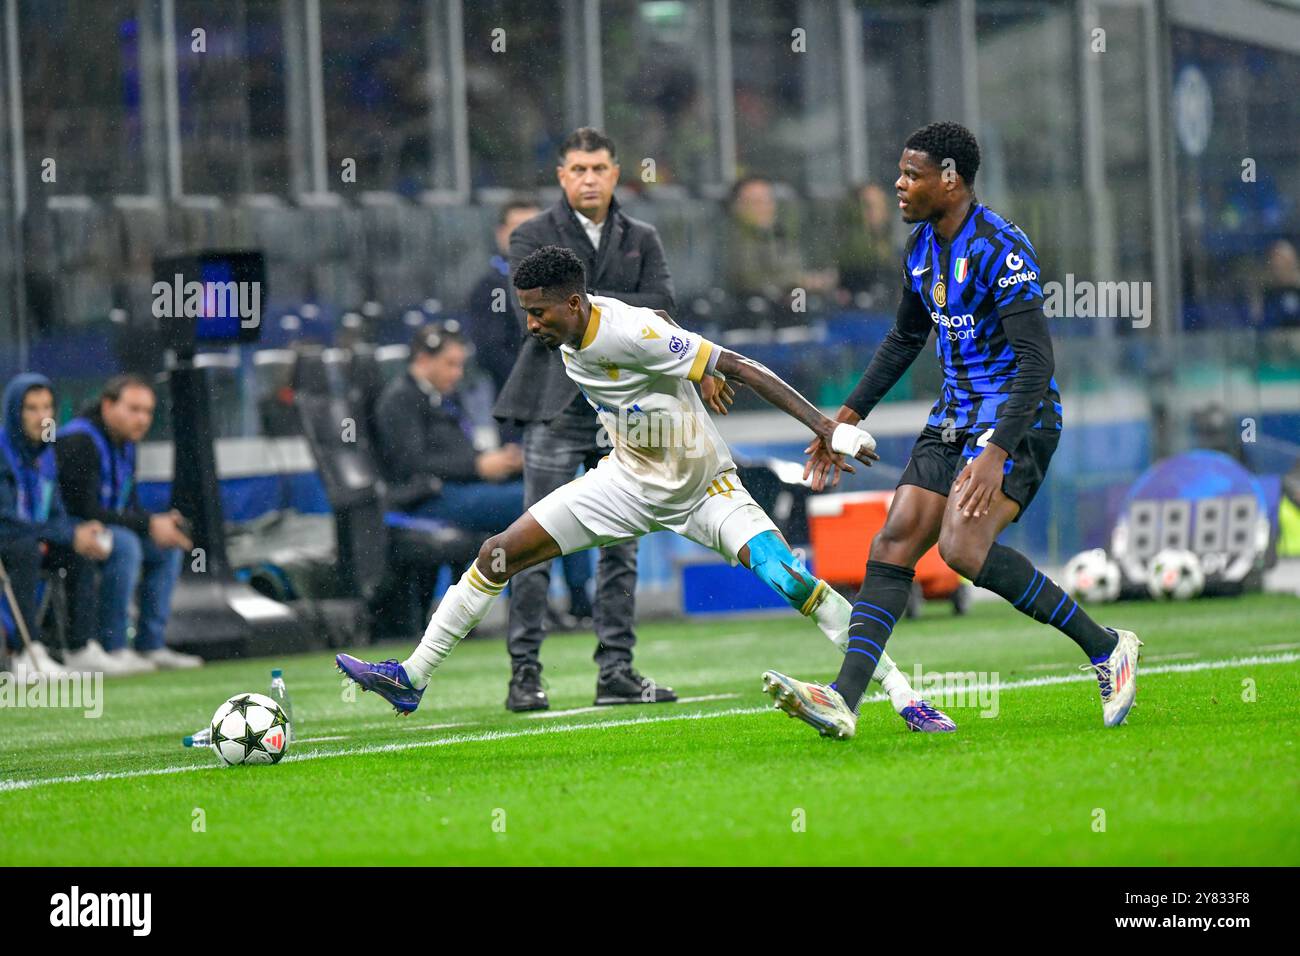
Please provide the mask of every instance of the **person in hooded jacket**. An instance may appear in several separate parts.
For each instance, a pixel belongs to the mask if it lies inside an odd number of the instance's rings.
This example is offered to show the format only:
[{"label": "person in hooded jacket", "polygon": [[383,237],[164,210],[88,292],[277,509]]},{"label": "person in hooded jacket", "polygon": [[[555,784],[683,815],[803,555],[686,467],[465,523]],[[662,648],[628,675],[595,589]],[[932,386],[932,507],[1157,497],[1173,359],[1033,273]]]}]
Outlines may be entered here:
[{"label": "person in hooded jacket", "polygon": [[[60,674],[68,669],[55,662],[41,641],[37,610],[42,565],[73,565],[79,560],[103,560],[109,553],[104,525],[97,521],[77,522],[67,514],[59,489],[55,456],[54,393],[50,381],[42,375],[24,372],[9,382],[3,394],[3,426],[0,430],[0,557],[13,592],[14,608],[7,597],[0,599],[0,622],[10,654],[9,671],[22,682],[37,674]],[[31,641],[30,647],[23,641],[16,614],[25,622]]]}]

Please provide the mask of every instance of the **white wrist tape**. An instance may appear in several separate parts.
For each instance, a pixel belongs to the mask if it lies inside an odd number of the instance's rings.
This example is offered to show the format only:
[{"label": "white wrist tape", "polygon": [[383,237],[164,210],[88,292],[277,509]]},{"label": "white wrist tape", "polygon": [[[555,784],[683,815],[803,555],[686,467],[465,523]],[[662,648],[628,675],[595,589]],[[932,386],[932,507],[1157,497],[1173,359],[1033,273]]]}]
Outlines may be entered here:
[{"label": "white wrist tape", "polygon": [[876,442],[870,434],[854,425],[847,423],[839,423],[831,435],[831,449],[836,453],[854,456],[859,450],[864,448],[869,451],[874,451],[876,447]]}]

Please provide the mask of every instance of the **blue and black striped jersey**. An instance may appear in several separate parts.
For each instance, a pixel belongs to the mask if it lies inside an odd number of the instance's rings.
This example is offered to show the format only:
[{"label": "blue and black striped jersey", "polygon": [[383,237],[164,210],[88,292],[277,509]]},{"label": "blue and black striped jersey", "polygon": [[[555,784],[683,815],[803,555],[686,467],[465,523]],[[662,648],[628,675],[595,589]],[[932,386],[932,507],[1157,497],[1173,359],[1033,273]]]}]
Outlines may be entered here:
[{"label": "blue and black striped jersey", "polygon": [[[1017,374],[1017,362],[1002,325],[1002,319],[1043,306],[1037,258],[1030,241],[1021,229],[980,203],[974,203],[951,243],[942,241],[928,222],[914,228],[904,253],[903,288],[920,296],[936,328],[936,351],[945,375],[944,387],[929,416],[928,425],[964,429],[994,428],[998,422],[1000,409],[1009,397]],[[1058,389],[1053,375],[1035,416],[1032,428],[1061,429],[1061,408]]]}]

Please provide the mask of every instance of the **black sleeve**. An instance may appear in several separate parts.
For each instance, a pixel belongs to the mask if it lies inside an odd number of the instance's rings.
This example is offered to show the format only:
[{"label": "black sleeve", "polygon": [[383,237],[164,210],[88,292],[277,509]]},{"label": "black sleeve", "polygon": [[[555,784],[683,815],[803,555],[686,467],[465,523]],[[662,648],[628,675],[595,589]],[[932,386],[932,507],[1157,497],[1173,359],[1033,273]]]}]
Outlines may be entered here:
[{"label": "black sleeve", "polygon": [[1046,320],[1041,308],[1033,308],[1002,319],[1003,330],[1016,357],[1017,373],[1009,396],[999,411],[998,421],[990,441],[1010,453],[1016,448],[1035,419],[1038,407],[1047,389],[1054,370],[1054,357]]},{"label": "black sleeve", "polygon": [[449,416],[440,415],[429,447],[424,452],[428,471],[445,481],[472,482],[481,480],[477,471],[477,451],[456,422]]},{"label": "black sleeve", "polygon": [[55,444],[59,491],[68,514],[76,521],[94,520],[127,528],[143,538],[148,536],[150,514],[139,507],[133,486],[130,503],[137,506],[124,511],[111,511],[103,507],[99,499],[100,467],[99,454],[91,438],[83,434],[74,434],[59,439]]},{"label": "black sleeve", "polygon": [[397,484],[405,484],[423,476],[433,475],[446,480],[471,481],[478,479],[476,467],[477,454],[470,442],[450,418],[436,423],[430,433],[426,435],[422,423],[421,409],[410,408],[411,393],[404,389],[393,389],[382,395],[375,414],[378,449],[391,481]]},{"label": "black sleeve", "polygon": [[855,388],[844,404],[864,418],[904,374],[926,343],[933,324],[925,309],[921,295],[905,290],[899,304],[895,326],[890,329]]}]

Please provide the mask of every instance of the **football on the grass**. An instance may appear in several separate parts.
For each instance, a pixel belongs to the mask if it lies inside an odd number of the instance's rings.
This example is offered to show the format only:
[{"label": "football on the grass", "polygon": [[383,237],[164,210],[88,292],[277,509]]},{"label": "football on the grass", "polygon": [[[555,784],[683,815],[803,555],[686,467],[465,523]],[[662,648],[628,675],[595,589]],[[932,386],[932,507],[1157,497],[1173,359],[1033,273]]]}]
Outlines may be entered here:
[{"label": "football on the grass", "polygon": [[1158,599],[1187,600],[1200,594],[1205,584],[1205,578],[1198,556],[1190,550],[1170,548],[1159,551],[1152,560],[1148,570],[1147,587],[1152,596]]},{"label": "football on the grass", "polygon": [[270,697],[255,693],[245,693],[231,697],[218,708],[211,721],[211,746],[225,765],[250,764],[278,764],[289,748],[289,722],[282,708]]},{"label": "football on the grass", "polygon": [[1102,603],[1116,600],[1120,592],[1122,582],[1120,569],[1117,563],[1109,557],[1103,549],[1098,548],[1082,552],[1074,556],[1065,566],[1064,576],[1066,589],[1075,599],[1089,603]]}]

